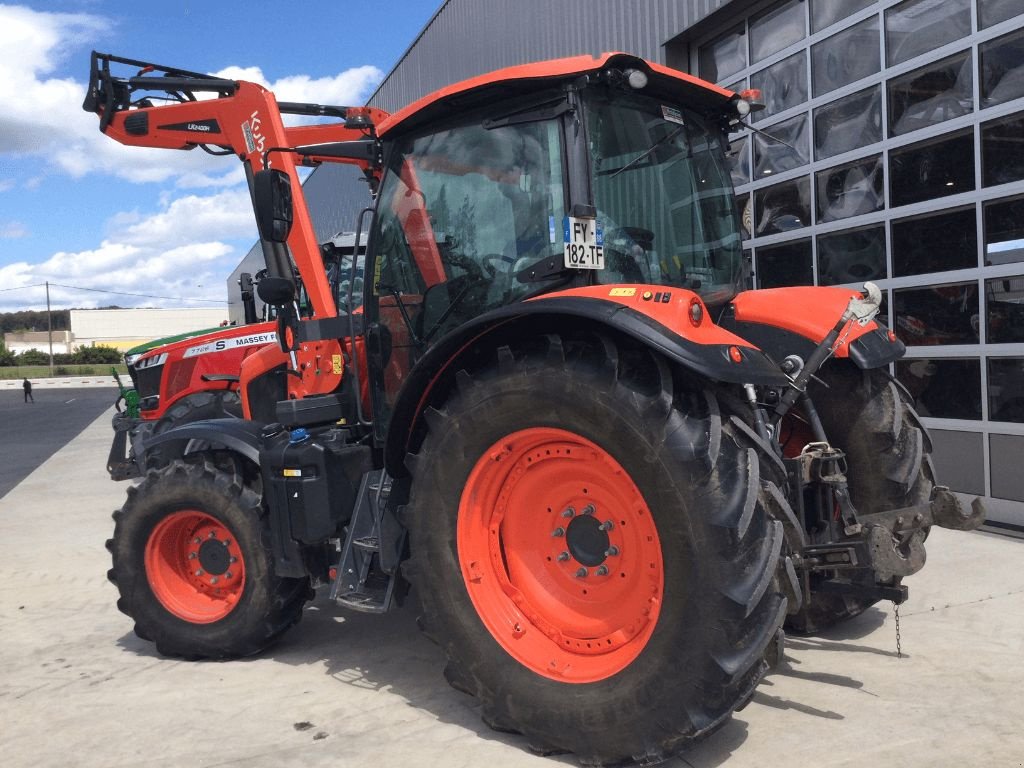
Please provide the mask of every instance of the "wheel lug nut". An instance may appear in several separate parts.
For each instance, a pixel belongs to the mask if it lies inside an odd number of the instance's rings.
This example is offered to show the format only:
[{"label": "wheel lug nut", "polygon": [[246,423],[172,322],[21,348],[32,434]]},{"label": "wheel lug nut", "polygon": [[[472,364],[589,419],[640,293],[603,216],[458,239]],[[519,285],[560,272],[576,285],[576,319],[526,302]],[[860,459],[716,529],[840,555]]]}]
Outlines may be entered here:
[{"label": "wheel lug nut", "polygon": [[198,577],[202,576],[203,574],[203,570],[201,569],[197,569],[194,575]]},{"label": "wheel lug nut", "polygon": [[552,537],[561,537],[565,535],[565,529],[561,527],[557,527],[559,528],[554,529],[552,533]]},{"label": "wheel lug nut", "polygon": [[201,543],[201,538],[197,537],[195,539],[194,537],[193,543],[197,544],[197,545]]},{"label": "wheel lug nut", "polygon": [[584,515],[593,515],[595,511],[595,508],[593,504],[589,504],[585,507],[584,507],[581,513]]},{"label": "wheel lug nut", "polygon": [[188,559],[194,559],[198,556],[196,552],[190,552],[188,555]]},{"label": "wheel lug nut", "polygon": [[225,574],[225,578],[230,579],[234,576],[233,575],[231,571],[227,571]]},{"label": "wheel lug nut", "polygon": [[218,582],[218,578],[215,576],[210,579],[211,584],[215,584]]},{"label": "wheel lug nut", "polygon": [[606,576],[609,571],[607,567],[601,564],[596,570],[596,575],[601,576]]},{"label": "wheel lug nut", "polygon": [[564,518],[570,518],[574,517],[575,513],[575,509],[571,506],[563,511],[561,516]]},{"label": "wheel lug nut", "polygon": [[214,539],[217,537],[216,536],[215,532],[211,531],[209,534],[208,538],[210,539]]},{"label": "wheel lug nut", "polygon": [[229,539],[226,539],[222,541],[223,546],[227,547],[229,546],[231,542]]},{"label": "wheel lug nut", "polygon": [[605,556],[608,557],[618,555],[620,551],[616,545],[611,545],[605,552]]},{"label": "wheel lug nut", "polygon": [[557,556],[558,561],[563,562],[569,560],[570,556],[569,551],[563,551]]},{"label": "wheel lug nut", "polygon": [[588,570],[584,567],[580,567],[576,572],[576,577],[581,578],[586,578],[588,574]]},{"label": "wheel lug nut", "polygon": [[229,558],[229,562],[232,563],[233,563],[237,562],[237,558],[233,556]]},{"label": "wheel lug nut", "polygon": [[599,525],[599,530],[608,531],[612,529],[614,525],[612,520],[608,520]]}]

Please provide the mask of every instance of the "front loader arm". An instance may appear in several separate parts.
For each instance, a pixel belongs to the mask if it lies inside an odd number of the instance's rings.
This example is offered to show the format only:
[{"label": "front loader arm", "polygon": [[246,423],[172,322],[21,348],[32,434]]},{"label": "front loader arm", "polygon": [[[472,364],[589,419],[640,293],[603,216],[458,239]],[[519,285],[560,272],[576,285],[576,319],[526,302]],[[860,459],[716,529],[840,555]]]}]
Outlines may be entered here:
[{"label": "front loader arm", "polygon": [[[278,103],[273,93],[257,84],[228,79],[92,52],[89,88],[82,108],[99,115],[101,132],[124,145],[189,150],[199,147],[213,154],[235,154],[249,169],[274,168],[286,172],[291,180],[293,189],[300,189],[295,152],[283,151],[296,146],[366,138],[385,113],[365,108],[335,107],[314,104]],[[293,225],[287,243],[307,291],[316,317],[332,317],[337,312],[304,196],[294,196]],[[341,117],[346,122],[286,128],[282,120],[282,111],[297,114]],[[370,161],[313,156],[305,158],[306,164],[325,160],[355,163],[368,171]],[[135,76],[121,77],[111,73],[111,63],[140,68]]]}]

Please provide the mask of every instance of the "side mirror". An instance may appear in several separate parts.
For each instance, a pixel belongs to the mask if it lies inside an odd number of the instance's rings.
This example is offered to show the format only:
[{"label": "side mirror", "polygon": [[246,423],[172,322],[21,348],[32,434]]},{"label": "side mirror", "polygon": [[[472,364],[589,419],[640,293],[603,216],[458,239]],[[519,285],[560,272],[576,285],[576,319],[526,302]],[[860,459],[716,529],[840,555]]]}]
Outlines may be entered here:
[{"label": "side mirror", "polygon": [[293,221],[293,204],[291,183],[288,174],[280,170],[268,169],[255,172],[253,180],[253,202],[257,224],[261,238],[270,242],[283,243],[287,241]]},{"label": "side mirror", "polygon": [[265,304],[278,307],[289,305],[293,302],[295,295],[295,288],[293,283],[286,278],[276,277],[266,277],[257,284],[256,290],[259,297]]}]

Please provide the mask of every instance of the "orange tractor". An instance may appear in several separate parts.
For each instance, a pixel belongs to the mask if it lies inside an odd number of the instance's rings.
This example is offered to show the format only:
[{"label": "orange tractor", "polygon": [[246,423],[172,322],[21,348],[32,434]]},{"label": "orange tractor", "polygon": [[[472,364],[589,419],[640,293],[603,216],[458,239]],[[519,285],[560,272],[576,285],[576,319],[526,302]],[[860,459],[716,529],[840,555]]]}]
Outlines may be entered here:
[{"label": "orange tractor", "polygon": [[[166,654],[196,659],[242,656],[262,651],[296,623],[317,586],[356,611],[386,612],[413,587],[427,632],[445,649],[449,683],[477,697],[489,725],[522,733],[537,750],[575,752],[586,765],[658,761],[715,729],[748,699],[782,650],[783,628],[809,633],[857,614],[878,600],[904,601],[903,578],[922,567],[928,527],[974,528],[983,520],[980,503],[968,511],[934,479],[929,442],[905,391],[886,370],[905,348],[878,320],[879,289],[807,288],[743,291],[741,237],[725,156],[728,135],[752,108],[743,96],[625,54],[577,57],[506,69],[444,88],[392,115],[368,108],[323,108],[344,124],[285,129],[275,96],[259,86],[94,53],[86,109],[99,115],[101,130],[121,143],[236,154],[246,166],[269,274],[257,289],[278,311],[278,341],[243,359],[239,386],[245,418],[199,421],[171,428],[149,441],[162,457],[115,515],[111,577],[137,633]],[[368,235],[361,311],[346,313],[330,290],[296,174],[298,164],[353,162],[364,171],[374,198],[354,228]],[[296,310],[294,269],[315,306],[309,319]],[[111,65],[140,67],[138,74],[115,75]]]}]

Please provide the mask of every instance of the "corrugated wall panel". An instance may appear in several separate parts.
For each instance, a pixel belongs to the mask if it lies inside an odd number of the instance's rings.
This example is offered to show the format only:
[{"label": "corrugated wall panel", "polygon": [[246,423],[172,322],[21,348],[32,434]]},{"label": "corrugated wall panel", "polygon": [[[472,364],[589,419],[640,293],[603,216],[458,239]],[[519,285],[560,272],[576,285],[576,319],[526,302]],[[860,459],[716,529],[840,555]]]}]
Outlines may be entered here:
[{"label": "corrugated wall panel", "polygon": [[519,0],[448,0],[369,101],[374,105],[392,112],[444,85],[499,68],[543,59],[614,50],[624,50],[658,62],[664,61],[663,43],[727,4],[728,0]]}]

